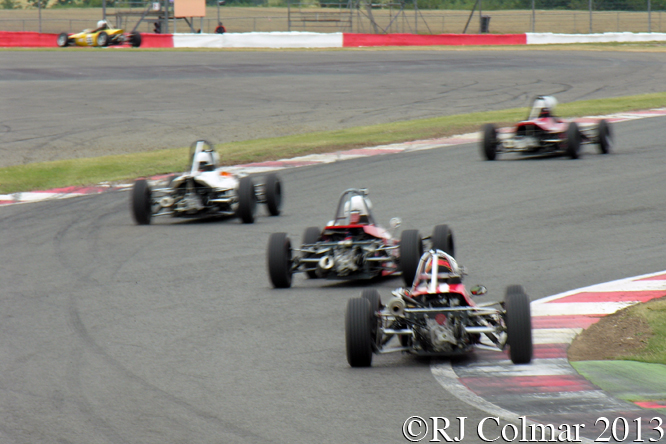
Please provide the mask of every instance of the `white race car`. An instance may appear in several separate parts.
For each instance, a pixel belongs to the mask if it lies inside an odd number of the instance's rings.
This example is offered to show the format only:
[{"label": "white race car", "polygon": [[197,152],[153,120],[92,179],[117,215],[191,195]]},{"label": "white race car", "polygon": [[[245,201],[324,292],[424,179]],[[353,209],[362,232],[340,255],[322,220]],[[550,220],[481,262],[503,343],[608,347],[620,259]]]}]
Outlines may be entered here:
[{"label": "white race car", "polygon": [[265,203],[271,216],[276,216],[280,214],[282,199],[282,186],[279,177],[273,173],[266,175],[261,183],[254,183],[253,178],[243,173],[232,173],[218,166],[219,158],[211,143],[201,140],[192,145],[190,153],[191,164],[189,170],[183,174],[171,177],[165,185],[153,189],[145,178],[136,180],[133,187],[130,206],[135,222],[142,225],[150,224],[153,216],[192,217],[217,216],[237,216],[245,223],[254,223],[256,203]]}]

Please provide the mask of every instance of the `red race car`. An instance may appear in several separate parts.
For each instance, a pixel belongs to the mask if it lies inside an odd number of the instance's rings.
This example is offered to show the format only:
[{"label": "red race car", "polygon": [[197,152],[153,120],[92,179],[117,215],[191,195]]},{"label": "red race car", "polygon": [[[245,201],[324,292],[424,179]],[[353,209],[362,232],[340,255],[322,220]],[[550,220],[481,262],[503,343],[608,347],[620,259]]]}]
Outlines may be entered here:
[{"label": "red race car", "polygon": [[404,230],[399,240],[393,236],[393,231],[401,225],[400,218],[391,218],[389,231],[377,225],[371,213],[372,206],[365,189],[347,189],[341,196],[334,219],[328,222],[323,230],[316,227],[307,228],[304,232],[302,246],[298,249],[292,249],[291,242],[286,233],[274,233],[269,236],[267,259],[268,272],[271,283],[277,288],[287,288],[291,286],[293,273],[304,272],[309,278],[344,279],[369,279],[401,272],[406,283],[412,282],[418,263],[423,251],[423,241],[429,239],[433,247],[454,254],[453,234],[447,225],[436,225],[432,235],[423,239],[417,230]]},{"label": "red race car", "polygon": [[487,348],[503,350],[508,346],[510,359],[516,364],[530,363],[533,354],[530,302],[522,287],[518,285],[508,286],[504,302],[490,302],[477,305],[472,299],[472,295],[482,295],[486,293],[486,287],[476,285],[469,292],[461,281],[465,271],[452,256],[440,250],[430,250],[421,257],[413,284],[409,287],[396,289],[384,306],[376,289],[365,289],[360,297],[350,299],[347,304],[345,326],[347,361],[353,367],[366,367],[371,366],[373,355],[394,352],[406,352],[423,356],[451,356],[470,352],[477,348]]},{"label": "red race car", "polygon": [[494,124],[486,124],[483,129],[483,138],[481,144],[482,156],[487,160],[495,160],[499,153],[508,152],[517,152],[528,155],[543,154],[564,154],[573,159],[577,159],[582,144],[597,144],[601,154],[606,154],[610,152],[612,137],[609,123],[602,119],[595,123],[579,125],[575,122],[568,122],[554,116],[554,110],[558,102],[553,96],[539,96],[535,100],[527,120],[519,122],[510,133],[498,132]]}]

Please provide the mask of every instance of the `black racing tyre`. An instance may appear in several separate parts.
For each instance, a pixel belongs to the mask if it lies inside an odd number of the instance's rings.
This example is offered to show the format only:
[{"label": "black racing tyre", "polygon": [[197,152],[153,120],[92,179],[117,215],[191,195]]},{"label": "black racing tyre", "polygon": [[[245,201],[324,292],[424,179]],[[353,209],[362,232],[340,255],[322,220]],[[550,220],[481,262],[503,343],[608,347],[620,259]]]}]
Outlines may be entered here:
[{"label": "black racing tyre", "polygon": [[273,173],[266,176],[265,181],[265,195],[266,203],[270,216],[278,216],[280,213],[282,202],[282,187],[280,179],[276,174]]},{"label": "black racing tyre", "polygon": [[[381,302],[381,298],[379,292],[375,289],[364,289],[361,293],[361,298],[366,299],[370,302],[370,307],[373,313],[380,311],[383,307]],[[373,344],[378,345],[379,341],[379,322],[377,317],[373,316],[372,331]]]},{"label": "black racing tyre", "polygon": [[579,152],[581,144],[581,139],[582,139],[578,125],[574,122],[571,122],[568,127],[566,131],[566,154],[572,159],[577,159],[579,156]]},{"label": "black racing tyre", "polygon": [[610,126],[608,122],[604,119],[599,122],[598,129],[598,138],[599,150],[601,154],[609,154],[612,142],[612,135]]},{"label": "black racing tyre", "polygon": [[[321,230],[317,227],[307,227],[303,235],[302,242],[303,245],[308,245],[313,244],[319,241],[321,233]],[[307,271],[306,274],[310,279],[316,279],[317,277],[316,271],[312,270],[313,271]],[[304,254],[304,258],[312,257],[312,255],[308,253],[309,254]]]},{"label": "black racing tyre", "polygon": [[401,235],[400,250],[400,261],[403,279],[407,287],[411,287],[413,283],[420,259],[423,254],[423,244],[422,239],[418,230],[404,230]]},{"label": "black racing tyre", "polygon": [[532,358],[533,349],[530,304],[529,298],[525,293],[523,287],[519,285],[513,285],[506,288],[505,307],[506,312],[505,319],[507,330],[510,359],[515,364],[526,364],[530,362]]},{"label": "black racing tyre", "polygon": [[346,347],[348,364],[352,367],[371,367],[373,351],[373,324],[375,324],[374,317],[370,303],[366,298],[353,298],[348,301],[346,310],[345,325]]},{"label": "black racing tyre", "polygon": [[137,179],[134,184],[132,191],[131,208],[133,217],[136,223],[140,225],[146,225],[150,224],[152,216],[152,193],[150,187],[145,179]]},{"label": "black racing tyre", "polygon": [[69,37],[67,33],[63,32],[58,35],[57,40],[57,45],[60,47],[65,47],[69,46]]},{"label": "black racing tyre", "polygon": [[274,288],[287,288],[291,287],[292,279],[292,253],[290,240],[286,233],[272,233],[269,238],[267,254],[267,262],[269,277]]},{"label": "black racing tyre", "polygon": [[257,203],[253,180],[248,176],[240,178],[238,192],[238,201],[237,215],[243,223],[253,223],[256,210],[256,201]]},{"label": "black racing tyre", "polygon": [[129,38],[129,42],[132,47],[140,47],[142,42],[142,38],[140,33],[136,31],[130,33]]},{"label": "black racing tyre", "polygon": [[109,37],[107,33],[103,31],[102,31],[98,34],[97,39],[97,46],[101,47],[105,47],[108,46],[109,42]]},{"label": "black racing tyre", "polygon": [[497,151],[497,131],[494,125],[489,123],[483,126],[482,153],[485,159],[491,161],[496,159]]},{"label": "black racing tyre", "polygon": [[453,234],[451,229],[446,224],[442,224],[434,227],[434,228],[431,240],[432,242],[432,248],[436,250],[441,250],[450,255],[455,257],[455,250]]}]

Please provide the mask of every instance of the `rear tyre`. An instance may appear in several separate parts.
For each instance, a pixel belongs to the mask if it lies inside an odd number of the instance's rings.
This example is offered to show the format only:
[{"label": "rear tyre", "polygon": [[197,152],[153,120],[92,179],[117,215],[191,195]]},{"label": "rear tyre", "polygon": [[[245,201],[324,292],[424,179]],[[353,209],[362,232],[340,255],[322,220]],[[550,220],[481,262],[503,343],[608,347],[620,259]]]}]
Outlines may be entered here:
[{"label": "rear tyre", "polygon": [[455,257],[455,252],[453,234],[450,228],[446,224],[442,224],[434,227],[432,238],[432,248],[436,250],[439,249],[452,256]]},{"label": "rear tyre", "polygon": [[374,316],[369,301],[364,298],[353,298],[348,301],[346,310],[345,325],[346,347],[348,364],[352,367],[371,367],[373,351],[373,332]]},{"label": "rear tyre", "polygon": [[483,126],[482,153],[486,160],[490,160],[491,161],[496,159],[497,151],[497,131],[494,125],[489,123]]},{"label": "rear tyre", "polygon": [[515,364],[526,364],[531,361],[533,350],[530,305],[529,297],[525,293],[523,287],[519,285],[513,285],[506,288],[505,307],[506,313],[505,317],[508,339],[510,359]]},{"label": "rear tyre", "polygon": [[292,281],[292,254],[290,241],[286,233],[272,233],[269,238],[267,256],[267,262],[269,277],[274,288],[290,288]]},{"label": "rear tyre", "polygon": [[109,40],[108,34],[106,32],[102,31],[98,34],[97,39],[97,46],[101,47],[105,47],[108,46]]},{"label": "rear tyre", "polygon": [[239,206],[238,204],[237,214],[243,223],[253,223],[256,210],[256,196],[253,181],[248,175],[240,179],[238,191]]},{"label": "rear tyre", "polygon": [[132,47],[140,47],[142,40],[141,34],[135,31],[130,33],[129,38],[129,42]]},{"label": "rear tyre", "polygon": [[265,177],[265,195],[267,208],[271,216],[278,216],[280,213],[282,201],[282,189],[281,182],[277,175],[273,173]]},{"label": "rear tyre", "polygon": [[571,122],[568,127],[566,133],[567,143],[566,154],[572,159],[578,159],[581,142],[581,135],[578,126],[575,122]]},{"label": "rear tyre", "polygon": [[607,121],[602,119],[599,123],[598,130],[598,138],[599,150],[601,154],[608,154],[610,151],[612,140],[611,128]]},{"label": "rear tyre", "polygon": [[[316,227],[308,227],[305,231],[303,235],[302,242],[303,245],[310,245],[316,243],[319,239],[321,234],[321,230]],[[307,271],[306,274],[310,279],[317,279],[317,274],[315,270]],[[303,258],[309,258],[314,256],[309,253],[308,254],[304,254]]]},{"label": "rear tyre", "polygon": [[152,193],[150,187],[145,179],[140,179],[135,181],[132,192],[131,206],[133,218],[138,225],[146,225],[150,224],[152,216]]},{"label": "rear tyre", "polygon": [[403,279],[407,287],[411,287],[417,270],[420,259],[423,254],[423,244],[422,239],[418,230],[404,230],[401,235],[400,252],[400,260],[402,271]]},{"label": "rear tyre", "polygon": [[60,47],[65,47],[69,46],[69,37],[67,33],[63,32],[62,34],[61,32],[57,38],[57,45]]}]

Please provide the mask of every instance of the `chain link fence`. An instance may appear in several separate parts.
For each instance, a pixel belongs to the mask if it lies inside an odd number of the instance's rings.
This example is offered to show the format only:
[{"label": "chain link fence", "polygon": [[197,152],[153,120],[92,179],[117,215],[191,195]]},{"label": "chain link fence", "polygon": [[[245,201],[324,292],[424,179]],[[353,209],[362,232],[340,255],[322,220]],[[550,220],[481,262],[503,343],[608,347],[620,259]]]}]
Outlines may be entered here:
[{"label": "chain link fence", "polygon": [[[429,34],[490,32],[496,34],[535,32],[572,33],[634,32],[666,32],[666,10],[653,10],[649,0],[637,0],[633,10],[594,9],[594,2],[586,2],[593,6],[593,10],[581,8],[567,10],[538,8],[551,0],[534,0],[534,9],[493,9],[493,4],[485,5],[481,11],[477,8],[471,16],[471,6],[468,10],[420,9],[415,9],[412,3],[373,5],[370,19],[365,8],[348,9],[340,20],[331,19],[333,10],[312,5],[296,13],[295,8],[225,7],[218,8],[208,7],[206,19],[194,18],[191,22],[191,27],[183,20],[176,21],[176,32],[193,32],[213,33],[219,20],[223,22],[228,32],[264,32],[287,31],[389,33],[410,33]],[[93,27],[102,16],[102,8],[47,8],[41,9],[31,7],[24,9],[0,9],[0,31],[28,31],[49,33],[74,32]],[[149,19],[139,24],[137,31],[149,33],[154,31],[154,19]],[[127,20],[124,24],[128,30],[134,27],[139,18]],[[114,10],[107,7],[107,18],[114,24]],[[326,17],[326,21],[319,21],[317,17]],[[168,28],[173,32],[173,21]]]}]

